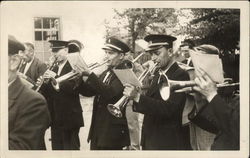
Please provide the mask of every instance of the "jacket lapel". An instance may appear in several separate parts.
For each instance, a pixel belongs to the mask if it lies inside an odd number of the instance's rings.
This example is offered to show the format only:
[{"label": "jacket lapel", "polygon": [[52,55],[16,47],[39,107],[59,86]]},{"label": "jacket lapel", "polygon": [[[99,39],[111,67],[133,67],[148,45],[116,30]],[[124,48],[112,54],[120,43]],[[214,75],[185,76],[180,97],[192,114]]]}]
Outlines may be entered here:
[{"label": "jacket lapel", "polygon": [[63,75],[66,74],[72,70],[72,69],[68,61],[67,61],[63,68],[62,69],[61,73],[58,75],[61,76]]},{"label": "jacket lapel", "polygon": [[37,65],[36,67],[37,63],[37,61],[35,57],[29,68],[26,74],[28,76],[33,80],[35,79],[35,74],[37,70],[36,69]]},{"label": "jacket lapel", "polygon": [[24,86],[21,82],[20,78],[18,76],[15,81],[8,87],[8,103],[9,109],[11,109],[15,103],[18,97],[22,91],[24,87]]}]

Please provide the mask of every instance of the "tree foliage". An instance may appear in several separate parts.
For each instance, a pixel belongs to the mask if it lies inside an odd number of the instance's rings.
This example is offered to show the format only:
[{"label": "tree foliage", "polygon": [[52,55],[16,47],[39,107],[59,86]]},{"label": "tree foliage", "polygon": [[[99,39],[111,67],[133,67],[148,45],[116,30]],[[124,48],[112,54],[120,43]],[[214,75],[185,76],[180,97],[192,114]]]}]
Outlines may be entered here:
[{"label": "tree foliage", "polygon": [[237,46],[239,40],[240,32],[240,10],[238,9],[191,9],[192,12],[194,16],[194,18],[190,23],[189,27],[187,27],[187,32],[192,38],[196,40],[198,44],[206,43],[214,45],[221,49],[224,52],[233,52],[234,50]]},{"label": "tree foliage", "polygon": [[107,26],[108,30],[107,33],[110,34],[112,29],[116,31],[123,29],[127,30],[128,32],[127,36],[125,38],[127,39],[131,46],[133,52],[135,49],[135,40],[142,38],[146,35],[150,33],[166,33],[167,29],[168,28],[173,27],[177,22],[177,16],[175,13],[175,9],[171,8],[172,9],[166,8],[128,8],[130,9],[125,9],[121,11],[115,9],[116,16],[113,18],[117,19],[117,24],[118,26],[125,22],[125,25],[123,25],[119,28],[115,27],[116,28]]}]

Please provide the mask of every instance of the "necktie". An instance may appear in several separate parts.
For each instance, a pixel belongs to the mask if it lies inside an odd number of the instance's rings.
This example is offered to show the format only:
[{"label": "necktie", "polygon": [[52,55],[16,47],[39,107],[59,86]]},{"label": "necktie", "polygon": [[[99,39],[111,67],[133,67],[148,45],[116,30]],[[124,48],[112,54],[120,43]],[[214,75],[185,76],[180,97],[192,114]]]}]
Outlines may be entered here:
[{"label": "necktie", "polygon": [[56,73],[57,75],[59,68],[60,67],[56,64],[57,65],[53,66],[52,71]]},{"label": "necktie", "polygon": [[26,62],[23,62],[21,66],[20,67],[19,72],[24,73],[25,68],[27,64]]}]

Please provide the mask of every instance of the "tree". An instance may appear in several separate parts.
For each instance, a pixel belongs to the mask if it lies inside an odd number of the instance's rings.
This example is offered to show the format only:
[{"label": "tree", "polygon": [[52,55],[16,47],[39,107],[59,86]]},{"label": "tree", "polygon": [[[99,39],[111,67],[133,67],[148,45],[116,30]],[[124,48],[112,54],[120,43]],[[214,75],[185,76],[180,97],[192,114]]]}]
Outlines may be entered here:
[{"label": "tree", "polygon": [[192,38],[198,42],[198,44],[205,43],[211,44],[216,46],[221,50],[224,52],[234,52],[234,51],[237,46],[239,40],[240,32],[240,10],[238,9],[191,9],[192,12],[194,16],[194,20],[190,21],[190,26],[186,31]]},{"label": "tree", "polygon": [[[126,35],[122,37],[126,38],[132,49],[132,51],[135,51],[135,41],[140,38],[142,38],[149,33],[166,33],[167,29],[167,28],[171,28],[174,27],[177,22],[177,16],[175,13],[175,9],[171,8],[131,8],[127,9],[121,10],[114,9],[116,16],[113,18],[117,20],[117,26],[112,28],[108,26],[105,27],[108,29],[115,29],[121,31],[123,29],[127,31],[127,35]],[[108,34],[111,31],[107,31]]]}]

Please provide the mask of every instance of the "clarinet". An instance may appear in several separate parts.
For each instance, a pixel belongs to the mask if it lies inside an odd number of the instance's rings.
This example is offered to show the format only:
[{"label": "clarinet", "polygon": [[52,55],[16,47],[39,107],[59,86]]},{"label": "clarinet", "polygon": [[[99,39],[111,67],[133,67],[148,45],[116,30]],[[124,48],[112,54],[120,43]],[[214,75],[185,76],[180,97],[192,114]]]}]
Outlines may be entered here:
[{"label": "clarinet", "polygon": [[[55,59],[51,65],[48,69],[48,70],[52,70],[55,66],[58,66],[57,58],[55,58]],[[45,83],[45,79],[43,74],[42,79],[42,80],[40,84],[39,84],[35,90],[36,91],[38,92],[43,84]]]}]

